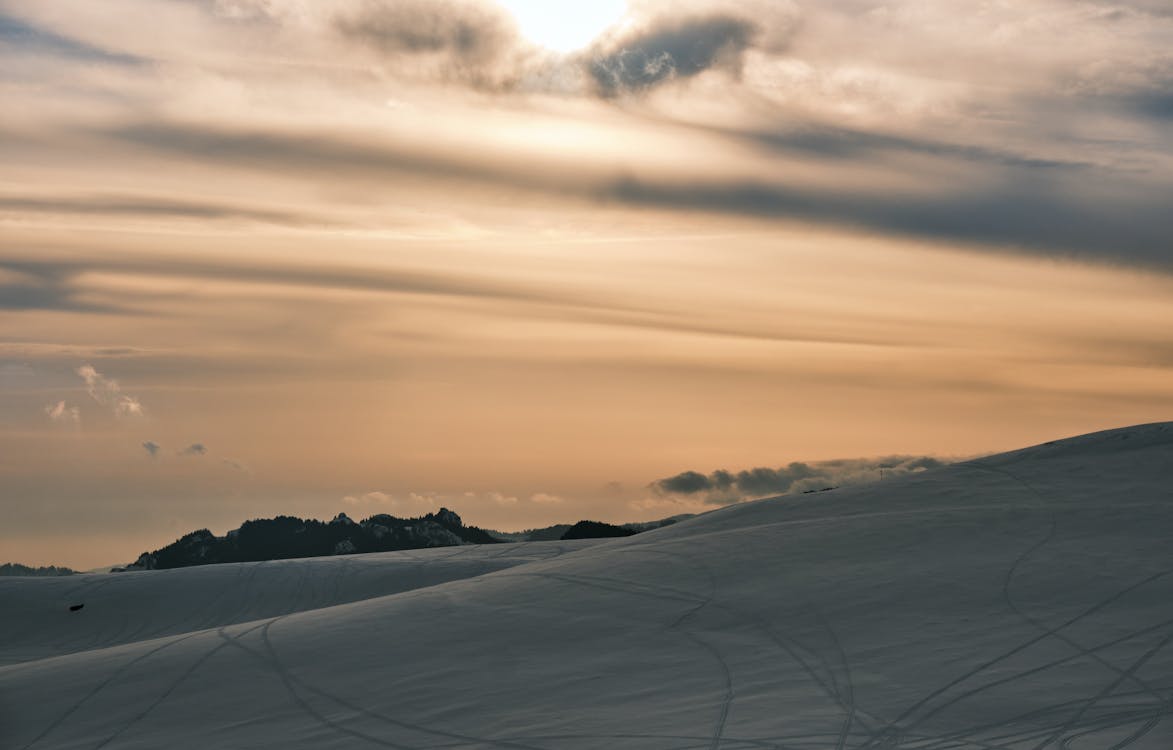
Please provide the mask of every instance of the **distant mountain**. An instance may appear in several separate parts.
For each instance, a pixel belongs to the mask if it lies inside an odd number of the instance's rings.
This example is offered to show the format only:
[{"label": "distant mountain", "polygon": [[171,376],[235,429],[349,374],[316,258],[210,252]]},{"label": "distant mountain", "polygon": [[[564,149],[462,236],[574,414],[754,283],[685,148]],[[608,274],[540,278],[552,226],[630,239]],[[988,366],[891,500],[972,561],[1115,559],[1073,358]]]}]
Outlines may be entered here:
[{"label": "distant mountain", "polygon": [[624,528],[639,532],[647,531],[672,525],[680,521],[687,520],[696,516],[696,514],[686,513],[654,521],[644,522],[633,522],[625,523],[621,525]]},{"label": "distant mountain", "polygon": [[38,567],[32,567],[14,563],[5,563],[0,565],[0,576],[60,576],[72,575],[77,572],[67,567],[52,566]]},{"label": "distant mountain", "polygon": [[205,529],[197,530],[158,550],[143,553],[132,565],[117,570],[144,570],[176,568],[217,563],[257,561],[475,544],[492,544],[501,542],[478,527],[465,527],[456,512],[444,508],[421,517],[404,519],[380,513],[357,523],[342,513],[329,522],[285,516],[249,521],[220,538]]},{"label": "distant mountain", "polygon": [[[489,534],[502,541],[515,542],[548,541],[562,540],[568,531],[572,528],[572,524],[557,524],[547,527],[528,529],[518,532],[504,532],[493,530],[487,530]],[[677,522],[694,517],[695,514],[681,514],[674,516],[654,521],[625,523],[620,525],[621,528],[628,529],[636,533],[671,525]]]},{"label": "distant mountain", "polygon": [[513,542],[554,541],[561,539],[563,534],[571,528],[571,524],[557,524],[547,527],[528,529],[517,532],[505,532],[494,530],[488,530],[489,534],[502,541]]},{"label": "distant mountain", "polygon": [[640,532],[632,529],[595,521],[583,520],[575,524],[562,535],[562,540],[602,538],[614,538],[631,536]]}]

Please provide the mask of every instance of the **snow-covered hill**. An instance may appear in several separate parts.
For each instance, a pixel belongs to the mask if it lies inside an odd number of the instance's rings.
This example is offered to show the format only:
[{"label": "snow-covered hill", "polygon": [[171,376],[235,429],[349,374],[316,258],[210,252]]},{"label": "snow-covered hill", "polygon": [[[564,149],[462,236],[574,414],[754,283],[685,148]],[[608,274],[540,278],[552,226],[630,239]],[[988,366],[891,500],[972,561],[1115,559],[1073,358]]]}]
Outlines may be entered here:
[{"label": "snow-covered hill", "polygon": [[7,748],[610,748],[959,749],[1170,750],[1173,738],[1173,424],[1155,424],[1084,436],[866,486],[738,505],[626,539],[474,547],[101,576],[0,580],[0,746]]}]

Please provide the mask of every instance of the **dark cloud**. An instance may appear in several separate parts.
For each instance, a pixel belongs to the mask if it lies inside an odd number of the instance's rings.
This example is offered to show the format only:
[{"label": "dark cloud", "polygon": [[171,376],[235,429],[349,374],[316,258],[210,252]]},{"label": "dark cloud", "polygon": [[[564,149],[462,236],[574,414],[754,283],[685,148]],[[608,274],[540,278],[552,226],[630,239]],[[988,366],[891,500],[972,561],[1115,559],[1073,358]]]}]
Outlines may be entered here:
[{"label": "dark cloud", "polygon": [[5,260],[0,260],[0,269],[6,272],[10,279],[0,283],[0,310],[58,310],[74,312],[116,312],[114,308],[84,299],[81,293],[71,282],[73,274],[70,269],[52,264]]},{"label": "dark cloud", "polygon": [[71,289],[77,278],[87,273],[102,272],[132,276],[173,276],[300,286],[322,289],[344,289],[376,292],[432,295],[571,305],[590,304],[587,300],[478,277],[405,270],[377,272],[325,265],[302,267],[225,262],[220,263],[146,258],[74,261],[14,261],[0,258],[0,269],[29,275],[35,279],[50,279],[56,290],[54,297],[67,301],[80,292]]},{"label": "dark cloud", "polygon": [[180,451],[180,455],[189,456],[204,456],[207,452],[206,446],[201,443],[194,443]]},{"label": "dark cloud", "polygon": [[670,209],[741,214],[769,218],[790,218],[995,246],[1001,249],[1104,259],[1165,268],[1173,266],[1168,237],[1173,236],[1173,213],[1168,211],[1162,192],[1142,184],[1116,181],[1117,189],[1111,189],[1112,176],[1092,170],[1078,187],[1033,170],[1018,169],[985,184],[945,186],[937,193],[879,193],[846,187],[836,191],[811,190],[803,186],[751,181],[666,183],[627,178],[615,181],[608,191],[615,201]]},{"label": "dark cloud", "polygon": [[1117,20],[1131,16],[1147,16],[1158,19],[1165,18],[1173,18],[1173,8],[1169,5],[1168,0],[1099,0],[1095,4],[1106,10],[1105,17],[1111,20]]},{"label": "dark cloud", "polygon": [[[431,152],[387,141],[375,143],[320,134],[306,135],[248,130],[232,130],[156,121],[132,123],[98,131],[94,134],[163,153],[176,154],[199,161],[260,170],[272,174],[282,174],[316,179],[320,176],[386,178],[393,172],[416,174],[427,177],[495,181],[509,178],[504,166],[482,159],[469,158],[468,154]],[[553,180],[543,184],[552,187]]]},{"label": "dark cloud", "polygon": [[786,130],[741,132],[725,130],[720,131],[720,135],[746,141],[776,151],[809,155],[822,159],[849,160],[873,159],[889,155],[911,154],[932,156],[972,163],[1033,169],[1080,169],[1093,167],[1090,161],[1048,158],[982,146],[956,143],[928,138],[917,138],[887,133],[855,130],[821,124],[816,127],[798,128]]},{"label": "dark cloud", "polygon": [[418,2],[401,0],[397,2],[367,2],[355,13],[337,18],[335,24],[339,33],[390,53],[446,52],[471,61],[482,61],[495,55],[512,33],[501,14],[492,12],[487,5],[437,0]]},{"label": "dark cloud", "polygon": [[156,457],[161,449],[160,445],[152,441],[147,441],[142,443],[142,447],[150,457]]},{"label": "dark cloud", "polygon": [[[1104,61],[1073,73],[1063,80],[1063,97],[1043,98],[1039,103],[1046,109],[1058,111],[1070,110],[1077,115],[1091,113],[1116,117],[1123,115],[1144,120],[1157,120],[1158,127],[1173,118],[1173,56],[1162,54]],[[1173,10],[1166,10],[1169,19],[1173,19]],[[1169,25],[1165,20],[1152,23]]]},{"label": "dark cloud", "polygon": [[706,475],[693,471],[687,471],[675,476],[659,480],[653,484],[658,489],[666,493],[677,494],[692,494],[711,489],[711,483]]},{"label": "dark cloud", "polygon": [[89,63],[103,63],[121,65],[138,65],[147,62],[139,57],[105,50],[81,41],[64,36],[0,12],[0,50],[17,53],[49,55]]},{"label": "dark cloud", "polygon": [[878,459],[845,459],[811,463],[795,462],[779,468],[758,467],[736,472],[720,469],[707,475],[691,470],[653,482],[650,486],[657,494],[690,497],[700,496],[707,504],[724,505],[745,500],[819,489],[881,478],[881,471],[886,476],[922,471],[944,465],[942,459],[926,456],[895,456]]},{"label": "dark cloud", "polygon": [[1165,89],[1136,94],[1128,98],[1129,102],[1137,112],[1146,117],[1158,120],[1173,120],[1173,80],[1171,80]]},{"label": "dark cloud", "polygon": [[51,198],[31,198],[11,196],[0,196],[0,212],[54,213],[65,214],[126,216],[152,216],[209,220],[240,220],[279,225],[300,226],[324,226],[332,224],[324,219],[287,212],[216,203],[135,196],[105,195],[88,195],[84,196],[55,196]]},{"label": "dark cloud", "polygon": [[798,481],[822,476],[805,463],[794,462],[782,469],[755,468],[738,472],[733,478],[732,487],[736,488],[745,497],[755,497],[786,493]]},{"label": "dark cloud", "polygon": [[650,27],[625,36],[608,44],[606,49],[596,51],[585,65],[602,96],[611,97],[623,93],[644,91],[674,79],[690,78],[712,68],[722,68],[735,73],[740,71],[743,53],[750,47],[758,33],[758,27],[750,20],[729,15],[716,14],[699,18],[662,20]]},{"label": "dark cloud", "polygon": [[334,21],[334,28],[342,37],[390,59],[429,57],[439,61],[435,73],[441,77],[479,86],[495,87],[502,85],[502,78],[511,79],[516,74],[506,63],[522,44],[511,18],[496,5],[468,0],[368,0],[353,10],[341,13]]},{"label": "dark cloud", "polygon": [[56,284],[34,284],[10,283],[0,285],[0,310],[61,310],[93,312],[103,311],[100,306],[91,305],[77,299],[73,291]]},{"label": "dark cloud", "polygon": [[[493,160],[492,155],[443,154],[344,139],[208,129],[179,124],[128,124],[103,134],[151,149],[248,168],[291,172],[306,177],[343,175],[386,178],[391,173],[409,173],[437,179],[459,179],[482,184],[506,184],[522,190],[638,206],[809,221],[996,246],[1008,250],[1071,254],[1166,268],[1173,264],[1168,238],[1173,235],[1173,219],[1160,184],[1151,184],[1134,175],[1076,163],[1021,157],[992,150],[861,134],[794,137],[788,141],[795,148],[838,153],[868,163],[868,150],[918,150],[969,163],[985,161],[989,168],[978,173],[959,162],[956,181],[945,181],[935,168],[929,175],[941,189],[915,192],[883,190],[848,184],[832,190],[778,180],[716,180],[668,181],[630,176],[609,179],[568,169],[531,170],[527,164]],[[892,161],[885,153],[871,162],[888,170]],[[906,166],[900,174],[915,177],[917,166]],[[1077,181],[1070,173],[1081,167]]]}]

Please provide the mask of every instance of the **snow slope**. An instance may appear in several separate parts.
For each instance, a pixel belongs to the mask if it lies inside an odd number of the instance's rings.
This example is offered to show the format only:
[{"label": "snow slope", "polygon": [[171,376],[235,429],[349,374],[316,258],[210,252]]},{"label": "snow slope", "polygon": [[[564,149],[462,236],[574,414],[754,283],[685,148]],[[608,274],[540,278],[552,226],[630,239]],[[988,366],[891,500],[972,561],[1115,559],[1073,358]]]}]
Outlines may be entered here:
[{"label": "snow slope", "polygon": [[[775,748],[1169,750],[1173,743],[1173,424],[1156,424],[1084,436],[866,486],[733,506],[662,529],[615,541],[469,548],[92,577],[89,590],[67,591],[58,580],[22,579],[21,589],[1,588],[3,658],[0,674],[0,748],[601,748]],[[116,597],[119,615],[105,614],[104,592]],[[74,614],[66,606],[81,596],[88,606]]]},{"label": "snow slope", "polygon": [[[215,565],[175,569],[51,578],[0,578],[0,601],[9,614],[0,620],[0,666],[246,622],[388,595],[471,577],[554,556],[595,543],[591,540],[534,545],[473,545],[357,555]],[[85,605],[81,611],[66,617],[70,606]]]}]

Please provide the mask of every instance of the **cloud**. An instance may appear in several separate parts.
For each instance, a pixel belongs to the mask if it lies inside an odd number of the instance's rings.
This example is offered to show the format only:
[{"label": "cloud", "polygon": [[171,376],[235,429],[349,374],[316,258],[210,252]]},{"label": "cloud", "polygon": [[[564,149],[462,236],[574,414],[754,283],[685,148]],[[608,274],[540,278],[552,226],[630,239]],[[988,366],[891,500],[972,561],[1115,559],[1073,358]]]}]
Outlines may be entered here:
[{"label": "cloud", "polygon": [[608,41],[603,48],[596,50],[585,65],[601,96],[611,97],[624,93],[639,93],[676,79],[690,78],[710,69],[722,69],[734,74],[740,72],[743,53],[750,47],[759,32],[758,26],[749,19],[720,13],[686,19],[664,18],[649,26]]},{"label": "cloud", "polygon": [[[696,2],[683,11],[677,6],[652,3],[638,9],[613,35],[599,40],[584,54],[565,56],[544,52],[520,36],[513,17],[496,3],[467,0],[365,0],[335,13],[330,27],[346,44],[373,53],[408,77],[437,80],[500,92],[533,91],[579,94],[598,94],[605,98],[648,91],[674,80],[686,80],[709,70],[723,70],[735,76],[741,71],[744,53],[760,41],[776,53],[793,30],[795,13],[790,3],[762,3],[749,0],[731,4]],[[758,20],[766,20],[769,28],[763,28]]]},{"label": "cloud", "polygon": [[143,59],[135,56],[106,50],[71,37],[65,36],[25,21],[0,12],[0,48],[7,53],[17,53],[61,57],[88,64],[100,63],[127,66],[133,66],[145,63]]},{"label": "cloud", "polygon": [[490,501],[498,505],[505,506],[510,506],[515,505],[519,502],[517,497],[494,491],[487,493],[486,498]]},{"label": "cloud", "polygon": [[[1021,167],[1002,174],[984,174],[985,184],[943,186],[936,192],[882,194],[869,189],[847,187],[831,192],[801,184],[756,180],[668,182],[627,178],[615,181],[607,192],[622,203],[649,205],[679,211],[689,210],[775,218],[793,218],[833,225],[866,226],[899,235],[949,239],[1045,254],[1058,253],[1112,259],[1165,268],[1173,264],[1168,248],[1168,238],[1173,229],[1173,217],[1149,186],[1128,183],[1117,175],[1101,171],[1087,172],[1081,185],[1047,173],[1057,170]],[[1100,181],[1087,180],[1094,173]]]},{"label": "cloud", "polygon": [[380,504],[390,504],[395,501],[392,495],[379,491],[374,491],[356,495],[349,495],[342,498],[343,503],[353,505]]},{"label": "cloud", "polygon": [[689,470],[674,476],[658,480],[652,484],[660,492],[668,494],[693,494],[711,489],[714,483],[704,474]]},{"label": "cloud", "polygon": [[193,443],[179,452],[180,455],[189,456],[204,456],[207,452],[206,446],[201,443]]},{"label": "cloud", "polygon": [[247,466],[236,460],[226,458],[222,458],[220,463],[236,471],[248,474],[252,474],[252,471]]},{"label": "cloud", "polygon": [[[434,272],[412,269],[359,270],[343,265],[324,264],[294,267],[272,263],[205,262],[188,260],[162,260],[146,257],[117,260],[93,258],[85,260],[11,261],[0,258],[0,271],[10,270],[20,274],[54,279],[57,290],[52,296],[63,303],[59,309],[77,310],[68,300],[75,300],[85,292],[82,277],[96,272],[132,276],[161,276],[304,287],[308,289],[350,290],[392,294],[403,293],[422,296],[533,303],[580,313],[590,309],[610,319],[617,315],[641,313],[639,323],[652,322],[648,315],[637,308],[604,304],[573,292],[557,292],[534,285],[454,272]],[[5,300],[0,295],[0,310]]]},{"label": "cloud", "polygon": [[5,260],[0,260],[0,267],[4,280],[0,282],[0,310],[58,310],[74,312],[111,312],[114,308],[84,300],[75,288],[70,285],[72,273],[66,268],[52,264],[47,265],[37,262]]},{"label": "cloud", "polygon": [[[1090,256],[1168,269],[1172,263],[1166,238],[1173,232],[1173,216],[1165,207],[1165,178],[1072,158],[1054,158],[1025,149],[1014,150],[947,140],[938,134],[919,136],[844,128],[798,126],[788,131],[701,128],[706,134],[758,148],[764,165],[778,158],[779,169],[767,173],[666,178],[647,169],[611,170],[595,163],[578,169],[531,170],[530,162],[498,159],[484,152],[414,148],[343,135],[315,136],[157,122],[127,124],[96,130],[93,134],[153,151],[260,171],[295,170],[310,176],[363,179],[403,174],[482,185],[502,185],[540,195],[679,212],[738,215],[875,229],[890,234],[954,240],[1036,253]],[[783,169],[789,158],[817,158],[824,169],[849,163],[861,173],[875,171],[868,179],[849,176],[832,188]]]},{"label": "cloud", "polygon": [[358,11],[340,16],[335,22],[337,30],[345,36],[373,46],[388,54],[412,54],[444,52],[469,61],[483,62],[494,57],[513,35],[506,16],[487,4],[452,0],[397,0],[393,2],[370,0],[361,5]]},{"label": "cloud", "polygon": [[885,477],[931,469],[946,464],[945,460],[928,456],[893,456],[877,459],[844,459],[810,463],[794,462],[779,468],[758,467],[735,472],[719,469],[707,474],[691,470],[653,482],[650,486],[658,497],[698,498],[708,505],[725,505],[750,499],[822,489],[827,487],[861,483]]},{"label": "cloud", "polygon": [[391,62],[409,62],[414,73],[484,88],[510,86],[518,77],[518,63],[514,58],[523,45],[511,18],[499,5],[472,0],[367,0],[351,10],[341,12],[334,19],[333,28],[343,39],[355,43]]},{"label": "cloud", "polygon": [[[405,495],[394,495],[381,491],[374,491],[361,494],[344,496],[343,502],[352,505],[382,505],[398,511],[416,513],[423,513],[442,506],[456,507],[482,506],[488,503],[507,508],[516,506],[521,502],[518,496],[498,491],[480,492],[468,491],[457,494],[448,494],[432,492],[410,492]],[[529,496],[528,500],[533,503],[551,505],[563,503],[565,498],[552,494],[539,492]]]},{"label": "cloud", "polygon": [[379,508],[378,512],[391,512],[406,516],[423,515],[441,506],[440,499],[435,493],[427,492],[422,493],[410,492],[405,495],[397,495],[377,490],[355,495],[347,495],[342,498],[343,503],[354,506],[365,506],[374,510],[371,506]]},{"label": "cloud", "polygon": [[26,196],[0,196],[0,212],[10,212],[107,216],[157,217],[219,221],[251,222],[283,226],[329,226],[331,222],[323,218],[282,211],[244,205],[234,205],[212,202],[119,194],[113,195],[91,194],[87,195],[70,195],[34,198]]},{"label": "cloud", "polygon": [[777,152],[798,154],[831,161],[871,161],[920,155],[977,164],[1044,169],[1052,168],[1083,169],[1094,167],[1093,163],[1085,160],[1044,158],[1003,148],[976,144],[952,143],[935,134],[915,137],[909,135],[856,129],[826,124],[802,126],[792,124],[784,128],[745,130],[719,130],[718,135],[739,140]]},{"label": "cloud", "polygon": [[58,423],[64,423],[74,425],[80,424],[81,415],[79,407],[75,406],[68,406],[64,399],[53,404],[50,404],[44,407],[44,411],[51,421]]},{"label": "cloud", "polygon": [[157,456],[161,449],[159,444],[152,441],[147,441],[142,443],[143,449],[147,452],[149,456],[153,458]]},{"label": "cloud", "polygon": [[699,513],[708,510],[702,502],[675,496],[653,496],[629,500],[627,505],[630,509],[642,513],[648,513],[653,512],[657,514],[672,515],[688,510]]},{"label": "cloud", "polygon": [[136,397],[123,393],[117,381],[104,377],[92,365],[86,364],[76,369],[76,373],[84,380],[88,392],[95,401],[112,409],[115,416],[126,418],[144,416],[143,406]]}]

